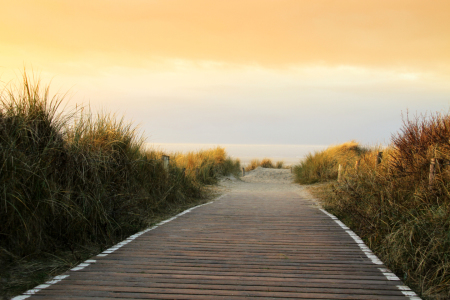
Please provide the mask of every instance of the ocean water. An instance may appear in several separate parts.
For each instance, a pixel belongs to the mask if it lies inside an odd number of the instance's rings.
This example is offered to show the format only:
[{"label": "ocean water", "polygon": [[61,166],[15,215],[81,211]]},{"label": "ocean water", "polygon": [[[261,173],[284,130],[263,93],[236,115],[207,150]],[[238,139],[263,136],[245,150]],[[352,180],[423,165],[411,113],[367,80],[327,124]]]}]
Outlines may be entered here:
[{"label": "ocean water", "polygon": [[244,166],[249,163],[253,159],[271,158],[273,162],[282,161],[287,165],[298,164],[308,153],[322,150],[328,147],[328,145],[268,145],[246,144],[194,144],[172,143],[148,143],[146,146],[168,152],[185,152],[203,150],[214,148],[218,146],[225,148],[228,155],[234,158],[239,158]]}]

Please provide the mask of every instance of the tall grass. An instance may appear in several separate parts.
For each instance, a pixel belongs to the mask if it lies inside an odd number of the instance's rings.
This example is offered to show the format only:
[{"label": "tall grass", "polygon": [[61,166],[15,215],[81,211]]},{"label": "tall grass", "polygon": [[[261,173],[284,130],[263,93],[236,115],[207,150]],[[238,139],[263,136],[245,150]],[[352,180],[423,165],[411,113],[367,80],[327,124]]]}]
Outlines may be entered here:
[{"label": "tall grass", "polygon": [[273,163],[271,159],[267,158],[265,158],[261,160],[257,159],[252,159],[245,169],[247,171],[251,171],[259,167],[268,168],[276,168],[280,169],[284,167],[284,162],[282,161],[278,161],[275,163]]},{"label": "tall grass", "polygon": [[[22,85],[4,89],[0,97],[0,151],[2,162],[0,173],[0,262],[3,267],[23,258],[44,253],[55,253],[61,250],[73,251],[78,248],[96,244],[100,249],[153,223],[158,215],[175,209],[181,205],[187,205],[207,196],[205,184],[215,182],[220,174],[239,171],[239,162],[227,158],[223,148],[188,155],[194,162],[191,166],[189,160],[183,161],[181,153],[177,156],[167,172],[162,165],[160,152],[144,149],[143,144],[144,140],[135,126],[110,114],[93,114],[82,110],[67,114],[60,113],[62,98],[49,98],[48,87],[42,88],[38,81],[33,82],[25,73]],[[201,173],[196,176],[187,175],[182,168],[190,169],[199,168]]]},{"label": "tall grass", "polygon": [[[349,167],[341,182],[333,182],[323,189],[320,195],[324,201],[323,205],[342,219],[357,232],[392,270],[426,299],[450,299],[450,174],[448,165],[450,161],[450,116],[434,114],[429,117],[420,117],[410,120],[405,120],[402,130],[392,138],[392,145],[384,150],[382,163],[376,166],[377,149],[362,152],[359,170]],[[430,161],[433,157],[437,159],[436,178],[431,186],[429,181]],[[308,181],[307,177],[298,181]]]},{"label": "tall grass", "polygon": [[179,153],[172,154],[174,164],[179,168],[184,169],[186,175],[195,179],[203,184],[212,184],[216,183],[219,177],[225,175],[232,174],[238,178],[240,175],[240,161],[237,159],[232,159],[226,155],[225,149],[220,147],[214,148],[216,149],[202,150],[197,152]]},{"label": "tall grass", "polygon": [[296,182],[306,184],[321,182],[337,179],[338,175],[338,166],[341,165],[344,169],[348,169],[356,164],[356,161],[369,150],[361,146],[356,141],[352,141],[339,145],[332,146],[322,151],[308,154],[304,160],[298,165],[294,166],[293,170]]}]

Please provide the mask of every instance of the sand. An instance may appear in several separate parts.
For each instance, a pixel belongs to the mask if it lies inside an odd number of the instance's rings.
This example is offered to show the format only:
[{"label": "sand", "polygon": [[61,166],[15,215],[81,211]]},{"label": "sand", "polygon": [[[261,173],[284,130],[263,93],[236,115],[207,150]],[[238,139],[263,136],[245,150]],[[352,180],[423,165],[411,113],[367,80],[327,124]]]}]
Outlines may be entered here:
[{"label": "sand", "polygon": [[275,169],[258,167],[257,169],[246,173],[246,175],[238,179],[233,176],[226,177],[221,179],[219,186],[221,193],[244,192],[285,192],[287,191],[296,193],[306,200],[310,200],[312,205],[320,207],[318,202],[307,190],[304,186],[293,182],[294,178],[289,169]]}]

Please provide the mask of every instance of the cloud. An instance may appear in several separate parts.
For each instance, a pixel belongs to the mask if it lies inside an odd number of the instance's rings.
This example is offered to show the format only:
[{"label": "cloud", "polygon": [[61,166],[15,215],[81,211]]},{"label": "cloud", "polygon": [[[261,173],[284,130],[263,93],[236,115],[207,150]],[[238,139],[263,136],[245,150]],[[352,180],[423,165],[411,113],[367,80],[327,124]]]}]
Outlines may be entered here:
[{"label": "cloud", "polygon": [[242,0],[238,1],[180,0],[157,1],[149,0],[118,1],[102,0],[59,1],[55,0],[35,1],[17,0],[3,3],[0,13],[0,36],[4,53],[9,46],[9,55],[15,51],[28,64],[39,58],[49,64],[64,61],[80,61],[102,66],[120,65],[137,67],[170,59],[218,62],[249,65],[255,64],[267,67],[282,67],[301,64],[352,65],[374,67],[399,67],[448,73],[450,64],[450,39],[448,33],[450,26],[450,2],[438,0],[432,4],[418,0],[377,1],[331,0],[300,1],[294,0]]}]

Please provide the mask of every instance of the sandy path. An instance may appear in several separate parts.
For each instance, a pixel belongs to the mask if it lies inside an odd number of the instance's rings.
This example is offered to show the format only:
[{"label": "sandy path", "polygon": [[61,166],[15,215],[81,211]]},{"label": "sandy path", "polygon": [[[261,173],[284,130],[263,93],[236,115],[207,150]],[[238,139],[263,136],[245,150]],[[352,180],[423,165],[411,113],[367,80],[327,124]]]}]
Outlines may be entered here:
[{"label": "sandy path", "polygon": [[221,192],[226,193],[227,192],[231,193],[244,192],[293,192],[299,195],[306,200],[310,200],[312,205],[320,206],[318,203],[306,189],[305,187],[293,182],[294,178],[289,169],[274,169],[257,167],[259,168],[246,173],[244,177],[237,179],[232,176],[222,179],[219,186],[220,186]]}]

